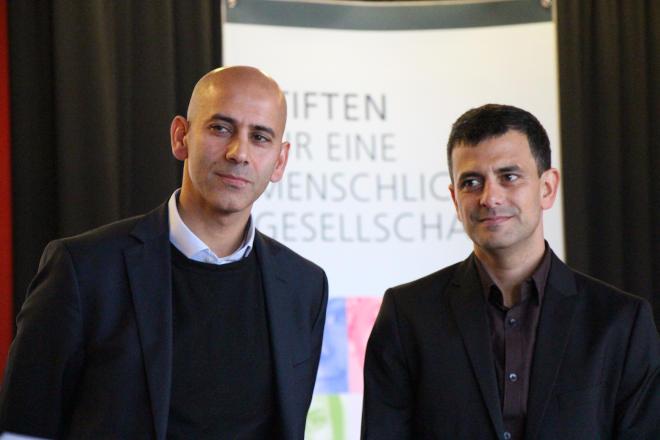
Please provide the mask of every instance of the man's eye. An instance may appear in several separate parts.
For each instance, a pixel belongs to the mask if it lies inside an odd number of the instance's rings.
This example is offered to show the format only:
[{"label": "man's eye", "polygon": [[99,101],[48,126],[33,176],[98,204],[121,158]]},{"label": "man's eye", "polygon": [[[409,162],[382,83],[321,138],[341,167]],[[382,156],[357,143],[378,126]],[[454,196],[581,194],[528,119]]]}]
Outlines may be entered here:
[{"label": "man's eye", "polygon": [[256,142],[268,142],[270,139],[267,137],[261,134],[255,134],[254,133],[253,138]]},{"label": "man's eye", "polygon": [[507,182],[513,182],[519,179],[519,176],[515,174],[505,174],[503,177],[503,179]]},{"label": "man's eye", "polygon": [[480,183],[479,179],[473,178],[471,179],[467,179],[461,182],[461,188],[470,190],[479,187]]},{"label": "man's eye", "polygon": [[214,124],[210,126],[211,130],[216,131],[214,132],[224,133],[229,132],[229,130],[226,126],[218,124]]}]

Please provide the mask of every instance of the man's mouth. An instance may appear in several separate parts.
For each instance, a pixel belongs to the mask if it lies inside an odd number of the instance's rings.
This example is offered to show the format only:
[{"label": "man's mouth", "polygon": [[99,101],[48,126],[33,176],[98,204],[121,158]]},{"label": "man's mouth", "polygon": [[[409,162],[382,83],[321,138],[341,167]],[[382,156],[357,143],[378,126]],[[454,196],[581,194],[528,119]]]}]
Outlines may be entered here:
[{"label": "man's mouth", "polygon": [[511,218],[511,216],[486,216],[488,217],[483,217],[479,218],[478,222],[484,224],[487,226],[492,226],[501,224],[505,222]]},{"label": "man's mouth", "polygon": [[236,187],[242,187],[246,186],[251,183],[249,180],[243,177],[227,173],[215,173],[225,184]]},{"label": "man's mouth", "polygon": [[487,209],[480,210],[474,213],[473,220],[477,223],[482,224],[488,226],[496,226],[504,223],[515,216],[517,213],[514,208],[507,208],[501,207],[498,209]]}]

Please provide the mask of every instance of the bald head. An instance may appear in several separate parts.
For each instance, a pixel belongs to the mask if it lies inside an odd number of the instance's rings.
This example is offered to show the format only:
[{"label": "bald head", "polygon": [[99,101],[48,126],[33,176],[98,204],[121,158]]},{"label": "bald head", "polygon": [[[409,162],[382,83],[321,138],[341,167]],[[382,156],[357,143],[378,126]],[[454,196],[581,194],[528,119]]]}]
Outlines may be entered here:
[{"label": "bald head", "polygon": [[286,121],[287,108],[284,94],[275,80],[260,70],[250,66],[230,66],[212,70],[203,76],[194,87],[188,107],[187,120],[194,121],[201,110],[211,105],[213,100],[244,95],[246,100],[256,96],[273,102],[275,111],[280,115],[282,130]]},{"label": "bald head", "polygon": [[290,144],[283,140],[286,118],[286,103],[284,95],[276,82],[259,70],[252,67],[237,66],[213,70],[200,79],[194,88],[189,105],[187,117],[175,116],[170,127],[171,146],[174,157],[184,162],[182,185],[179,201],[183,212],[187,211],[188,221],[183,216],[184,222],[197,221],[210,231],[220,225],[223,231],[231,224],[236,224],[238,233],[235,238],[239,240],[248,220],[253,202],[262,194],[269,182],[278,182],[282,177],[287,163]]}]

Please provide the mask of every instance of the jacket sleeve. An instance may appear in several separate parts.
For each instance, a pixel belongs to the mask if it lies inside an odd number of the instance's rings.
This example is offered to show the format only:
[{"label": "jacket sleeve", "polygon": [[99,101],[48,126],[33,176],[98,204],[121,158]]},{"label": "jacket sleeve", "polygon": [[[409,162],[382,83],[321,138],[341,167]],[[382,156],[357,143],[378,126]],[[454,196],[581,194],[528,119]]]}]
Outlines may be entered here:
[{"label": "jacket sleeve", "polygon": [[623,439],[660,439],[660,339],[651,312],[650,306],[646,301],[640,302],[635,319],[631,329],[626,356],[617,398],[617,431],[616,438]]},{"label": "jacket sleeve", "polygon": [[38,271],[29,288],[25,302],[17,318],[17,332],[10,351],[0,395],[0,432],[4,431],[47,438],[59,437],[63,428],[63,421],[68,410],[83,361],[82,338],[82,320],[77,278],[71,255],[62,241],[50,242],[44,251]]},{"label": "jacket sleeve", "polygon": [[413,394],[409,371],[400,335],[396,304],[394,295],[389,289],[384,296],[382,304],[367,345],[364,370],[364,394],[362,420],[362,440],[372,439],[383,440],[391,439],[404,440],[412,437],[412,428]]}]

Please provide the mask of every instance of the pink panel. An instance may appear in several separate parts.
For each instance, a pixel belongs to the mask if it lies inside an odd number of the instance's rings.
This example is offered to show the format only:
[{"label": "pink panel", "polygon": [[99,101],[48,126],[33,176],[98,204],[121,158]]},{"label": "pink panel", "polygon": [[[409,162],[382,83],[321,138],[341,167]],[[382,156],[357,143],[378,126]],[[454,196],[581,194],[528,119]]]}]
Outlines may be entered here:
[{"label": "pink panel", "polygon": [[382,298],[346,298],[346,311],[348,342],[348,366],[349,392],[354,393],[362,393],[363,389],[363,370],[366,345],[372,328],[379,310]]}]

